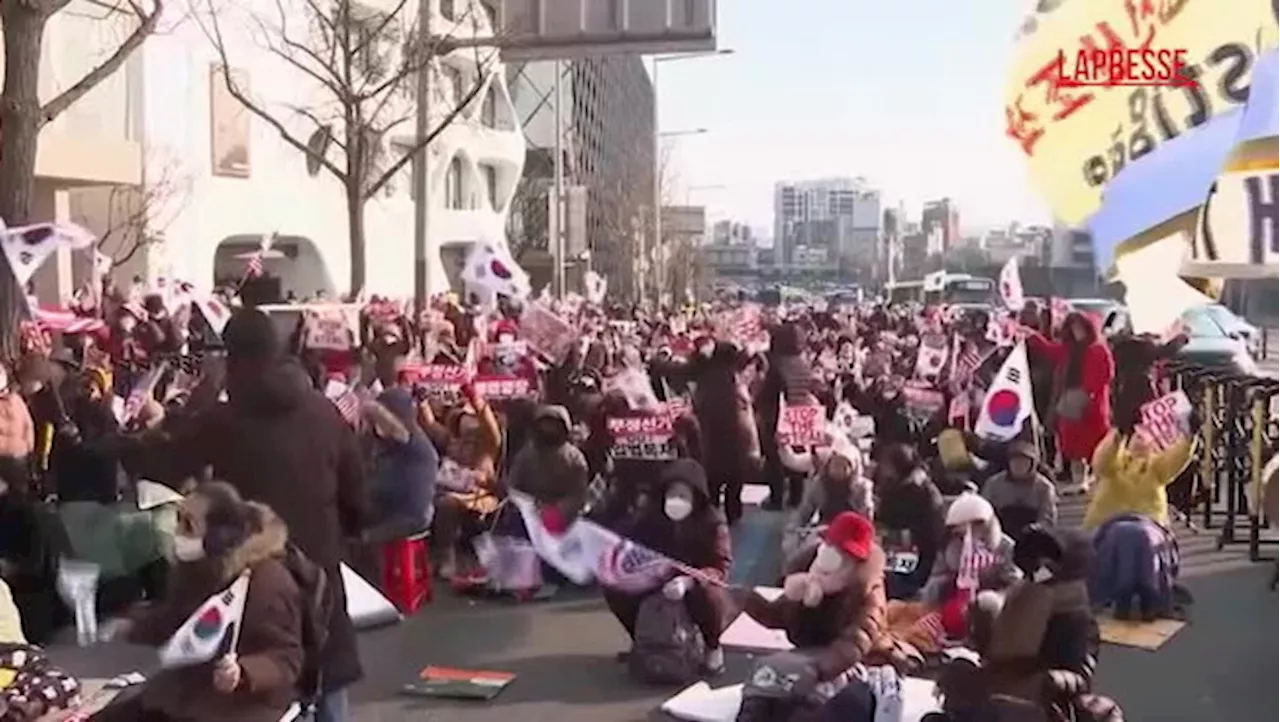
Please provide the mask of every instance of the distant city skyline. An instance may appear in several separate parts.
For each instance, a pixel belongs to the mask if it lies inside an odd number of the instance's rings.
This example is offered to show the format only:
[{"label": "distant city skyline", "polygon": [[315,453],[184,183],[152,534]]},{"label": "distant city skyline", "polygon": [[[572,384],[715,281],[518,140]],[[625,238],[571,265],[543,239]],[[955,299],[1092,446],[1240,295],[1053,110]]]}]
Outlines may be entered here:
[{"label": "distant city skyline", "polygon": [[670,137],[665,143],[673,167],[673,199],[707,207],[709,219],[731,218],[757,227],[772,228],[773,189],[777,182],[835,177],[861,177],[881,191],[886,208],[903,203],[913,219],[926,201],[950,196],[959,208],[963,234],[1012,222],[1052,225],[1052,217],[1029,181],[1025,159],[1004,133],[1003,98],[1013,41],[1026,9],[1017,3],[980,3],[964,13],[925,12],[912,3],[871,3],[860,0],[810,0],[802,4],[753,2],[720,3],[718,23],[719,46],[734,51],[732,55],[665,64],[658,89],[660,128],[667,133],[706,128],[705,134]]}]

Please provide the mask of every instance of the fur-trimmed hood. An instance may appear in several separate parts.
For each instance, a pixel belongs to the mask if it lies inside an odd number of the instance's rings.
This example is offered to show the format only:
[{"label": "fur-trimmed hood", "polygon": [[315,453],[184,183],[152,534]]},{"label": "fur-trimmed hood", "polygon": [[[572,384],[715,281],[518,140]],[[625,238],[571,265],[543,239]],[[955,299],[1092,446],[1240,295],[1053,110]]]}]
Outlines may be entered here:
[{"label": "fur-trimmed hood", "polygon": [[286,525],[271,508],[256,502],[245,502],[246,512],[249,518],[251,530],[247,536],[229,551],[219,558],[221,570],[224,579],[234,578],[242,572],[267,559],[283,555],[288,541],[288,533]]}]

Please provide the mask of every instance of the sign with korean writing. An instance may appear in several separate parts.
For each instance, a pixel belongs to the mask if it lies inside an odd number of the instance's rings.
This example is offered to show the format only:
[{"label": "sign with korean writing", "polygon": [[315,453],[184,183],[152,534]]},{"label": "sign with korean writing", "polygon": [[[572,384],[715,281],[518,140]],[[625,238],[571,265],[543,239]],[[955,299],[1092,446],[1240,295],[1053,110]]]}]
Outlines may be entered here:
[{"label": "sign with korean writing", "polygon": [[628,417],[614,417],[606,419],[606,427],[610,436],[613,440],[613,454],[615,458],[646,459],[666,459],[675,458],[673,419],[668,413]]},{"label": "sign with korean writing", "polygon": [[339,310],[326,310],[322,311],[307,311],[305,318],[305,346],[310,349],[323,350],[346,351],[351,349],[353,342],[353,334],[343,312]]},{"label": "sign with korean writing", "polygon": [[824,408],[819,405],[808,405],[800,406],[784,405],[782,409],[777,428],[777,432],[779,443],[788,446],[814,446],[823,445],[827,442],[826,423]]},{"label": "sign with korean writing", "polygon": [[459,395],[462,387],[470,377],[470,372],[465,366],[453,364],[415,364],[406,366],[402,373],[406,381],[422,387],[433,397],[451,397]]},{"label": "sign with korean writing", "polygon": [[[1256,48],[1274,46],[1277,33],[1275,3],[1256,0],[1236,3],[1224,14],[1221,4],[1205,0],[1138,2],[1123,0],[1073,0],[1037,17],[1038,29],[1018,42],[1004,102],[1005,134],[1028,159],[1033,181],[1057,218],[1070,225],[1080,224],[1098,208],[1105,185],[1126,166],[1183,133],[1241,105],[1247,97]],[[1139,84],[1120,79],[1099,85],[1075,82],[1078,59],[1095,57],[1098,51],[1129,58],[1129,51],[1182,58],[1180,75],[1196,82],[1150,82]]]},{"label": "sign with korean writing", "polygon": [[1189,426],[1192,407],[1188,398],[1183,391],[1176,391],[1144,404],[1140,409],[1138,426],[1135,433],[1142,435],[1148,444],[1154,448],[1162,450],[1170,447],[1180,439],[1189,435],[1190,431]]},{"label": "sign with korean writing", "polygon": [[922,385],[906,384],[902,390],[904,405],[908,411],[918,416],[932,416],[941,410],[946,404],[946,399],[944,393],[928,386]]},{"label": "sign with korean writing", "polygon": [[525,398],[531,396],[533,389],[529,379],[517,376],[477,376],[474,383],[476,391],[481,397],[491,400],[507,400],[517,398]]}]

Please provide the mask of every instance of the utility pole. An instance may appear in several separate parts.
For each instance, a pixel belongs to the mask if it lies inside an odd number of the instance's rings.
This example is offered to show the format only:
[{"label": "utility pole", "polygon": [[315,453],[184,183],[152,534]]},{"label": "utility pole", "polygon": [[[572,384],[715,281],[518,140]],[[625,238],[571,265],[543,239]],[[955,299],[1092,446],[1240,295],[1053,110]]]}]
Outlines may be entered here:
[{"label": "utility pole", "polygon": [[433,0],[418,0],[419,53],[416,89],[415,139],[420,145],[414,165],[414,293],[415,323],[420,323],[428,305],[428,282],[430,179],[428,166],[429,150],[424,140],[430,135],[431,86],[430,82],[432,45],[431,22]]},{"label": "utility pole", "polygon": [[550,240],[553,263],[553,286],[556,297],[563,298],[566,292],[565,273],[565,196],[564,157],[563,139],[564,135],[562,101],[563,90],[562,83],[563,66],[561,60],[555,60],[554,65],[555,78],[554,85],[554,116],[555,134],[553,167],[554,205],[551,211],[554,215],[554,234]]}]

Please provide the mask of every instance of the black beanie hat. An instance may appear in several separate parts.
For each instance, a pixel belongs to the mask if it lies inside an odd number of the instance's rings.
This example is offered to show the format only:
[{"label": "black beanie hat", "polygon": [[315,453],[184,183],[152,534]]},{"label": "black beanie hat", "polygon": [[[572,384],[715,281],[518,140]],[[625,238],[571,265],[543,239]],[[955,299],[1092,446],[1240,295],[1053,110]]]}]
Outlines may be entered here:
[{"label": "black beanie hat", "polygon": [[223,331],[222,337],[228,357],[257,360],[272,360],[281,353],[281,340],[274,324],[268,316],[260,310],[249,308],[237,310],[228,321]]}]

